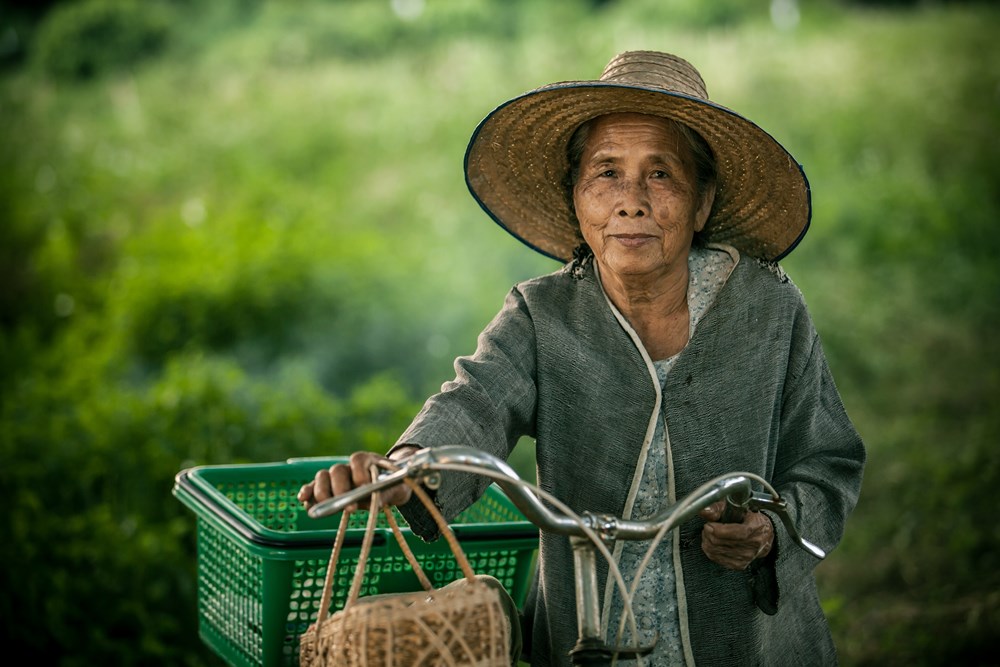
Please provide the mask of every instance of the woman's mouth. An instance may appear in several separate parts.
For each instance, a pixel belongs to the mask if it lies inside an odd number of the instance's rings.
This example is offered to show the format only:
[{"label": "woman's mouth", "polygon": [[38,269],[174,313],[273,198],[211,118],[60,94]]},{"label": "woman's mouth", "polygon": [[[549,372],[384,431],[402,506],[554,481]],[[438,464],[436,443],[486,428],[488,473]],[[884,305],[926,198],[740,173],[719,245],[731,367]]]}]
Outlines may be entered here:
[{"label": "woman's mouth", "polygon": [[615,234],[611,237],[626,247],[636,247],[641,245],[654,239],[654,236],[647,234]]}]

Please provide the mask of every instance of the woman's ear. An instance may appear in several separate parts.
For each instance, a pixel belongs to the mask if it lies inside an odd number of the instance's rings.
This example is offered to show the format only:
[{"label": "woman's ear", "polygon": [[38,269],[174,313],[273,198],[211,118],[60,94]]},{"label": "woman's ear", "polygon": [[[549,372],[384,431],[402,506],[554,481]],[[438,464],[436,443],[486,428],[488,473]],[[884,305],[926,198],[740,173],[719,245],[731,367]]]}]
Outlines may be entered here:
[{"label": "woman's ear", "polygon": [[695,222],[694,231],[698,232],[702,231],[711,213],[714,202],[716,187],[714,182],[705,187],[701,197],[702,201],[695,215]]}]

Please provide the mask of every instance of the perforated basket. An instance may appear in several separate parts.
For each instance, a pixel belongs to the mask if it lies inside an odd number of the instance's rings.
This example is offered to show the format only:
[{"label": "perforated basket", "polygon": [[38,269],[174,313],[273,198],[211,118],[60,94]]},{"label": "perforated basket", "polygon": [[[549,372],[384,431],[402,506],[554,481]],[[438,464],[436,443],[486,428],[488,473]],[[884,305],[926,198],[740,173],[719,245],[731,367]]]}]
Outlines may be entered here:
[{"label": "perforated basket", "polygon": [[[273,666],[298,665],[298,640],[317,615],[326,570],[340,515],[312,520],[295,497],[301,485],[313,479],[315,472],[345,458],[292,460],[288,462],[221,466],[200,466],[179,472],[172,493],[195,513],[197,522],[197,567],[199,632],[203,641],[231,666]],[[498,578],[520,606],[523,602],[534,566],[539,534],[497,486],[491,484],[484,497],[454,520],[453,528],[475,572]],[[361,595],[420,590],[420,585],[387,526],[383,525],[375,536]],[[413,535],[397,513],[403,533],[436,588],[462,576],[444,539],[428,544]],[[355,569],[367,512],[357,512],[352,516],[334,587],[333,611],[342,608]]]}]

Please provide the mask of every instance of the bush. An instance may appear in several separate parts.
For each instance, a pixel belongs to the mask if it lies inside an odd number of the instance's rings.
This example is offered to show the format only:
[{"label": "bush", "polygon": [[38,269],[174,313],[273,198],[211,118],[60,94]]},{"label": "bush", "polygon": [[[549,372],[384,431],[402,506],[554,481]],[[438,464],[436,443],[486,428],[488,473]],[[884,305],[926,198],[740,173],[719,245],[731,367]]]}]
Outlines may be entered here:
[{"label": "bush", "polygon": [[37,35],[34,51],[38,64],[45,72],[58,78],[85,79],[132,64],[159,52],[166,43],[169,23],[165,8],[153,2],[140,3],[129,0],[84,0],[83,2],[58,6],[43,22]]},{"label": "bush", "polygon": [[198,354],[175,356],[154,383],[130,383],[117,376],[112,366],[83,356],[84,351],[102,346],[99,340],[65,336],[31,378],[25,378],[5,394],[0,413],[0,456],[9,463],[0,479],[0,492],[13,509],[0,519],[0,532],[8,538],[0,549],[0,586],[5,592],[0,615],[15,646],[35,655],[58,656],[55,665],[169,664],[194,666],[209,664],[209,651],[198,640],[194,578],[195,519],[170,493],[174,477],[181,469],[201,464],[280,461],[290,457],[345,454],[363,445],[382,448],[404,428],[417,409],[392,376],[376,376],[343,402],[330,397],[314,381],[308,369],[289,367],[266,379],[251,378],[230,360]]}]

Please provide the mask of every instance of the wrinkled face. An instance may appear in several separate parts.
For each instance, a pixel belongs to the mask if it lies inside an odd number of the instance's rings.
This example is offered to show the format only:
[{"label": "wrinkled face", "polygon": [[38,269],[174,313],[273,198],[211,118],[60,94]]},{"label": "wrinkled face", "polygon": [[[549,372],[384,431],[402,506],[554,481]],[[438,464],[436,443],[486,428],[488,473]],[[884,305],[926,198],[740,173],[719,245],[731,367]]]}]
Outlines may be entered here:
[{"label": "wrinkled face", "polygon": [[578,179],[573,189],[573,201],[584,239],[593,251],[602,273],[614,274],[623,279],[654,279],[686,264],[694,233],[704,228],[714,197],[714,187],[708,187],[702,197],[697,194],[694,160],[689,145],[672,123],[659,117],[636,114],[612,114],[595,119],[582,151]]}]

